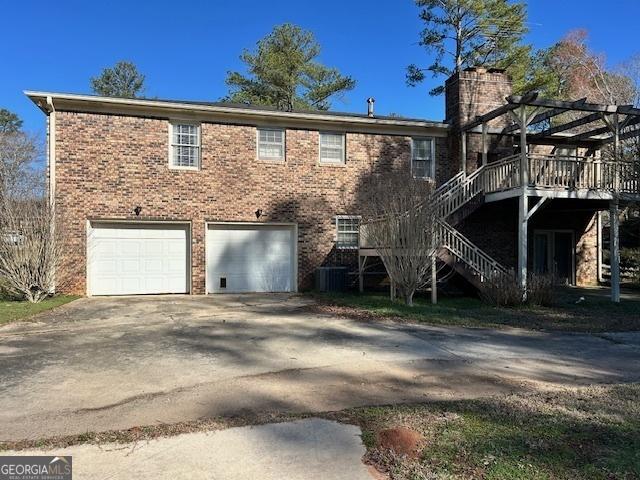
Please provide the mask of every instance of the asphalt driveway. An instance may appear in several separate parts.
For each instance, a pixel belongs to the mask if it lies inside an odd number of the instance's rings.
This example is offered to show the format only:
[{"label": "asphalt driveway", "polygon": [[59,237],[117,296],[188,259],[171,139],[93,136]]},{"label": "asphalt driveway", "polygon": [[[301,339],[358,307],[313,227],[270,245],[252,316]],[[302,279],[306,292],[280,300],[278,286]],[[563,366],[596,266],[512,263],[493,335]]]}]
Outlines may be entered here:
[{"label": "asphalt driveway", "polygon": [[306,412],[336,410],[353,406],[475,397],[524,389],[603,382],[635,381],[640,379],[640,336],[636,334],[601,335],[540,333],[518,330],[487,330],[360,322],[313,313],[313,301],[301,296],[284,295],[191,297],[185,296],[84,298],[38,318],[37,322],[8,325],[0,329],[0,440],[16,440],[191,420],[211,416],[269,412]]}]

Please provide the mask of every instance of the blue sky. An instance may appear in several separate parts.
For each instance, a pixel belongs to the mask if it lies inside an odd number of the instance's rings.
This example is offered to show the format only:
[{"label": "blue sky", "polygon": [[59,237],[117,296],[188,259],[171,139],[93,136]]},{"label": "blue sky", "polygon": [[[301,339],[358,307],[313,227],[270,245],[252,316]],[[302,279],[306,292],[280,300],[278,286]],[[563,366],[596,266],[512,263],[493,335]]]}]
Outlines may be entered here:
[{"label": "blue sky", "polygon": [[[0,106],[18,113],[24,120],[26,130],[44,132],[44,116],[21,92],[26,89],[81,93],[90,93],[89,78],[122,58],[134,61],[147,78],[147,95],[175,99],[217,100],[227,92],[224,81],[227,70],[240,68],[238,57],[243,48],[250,48],[276,24],[291,22],[313,31],[322,46],[321,61],[354,77],[359,84],[344,100],[334,104],[334,110],[365,112],[367,96],[376,97],[376,111],[438,120],[443,118],[443,98],[429,98],[427,85],[411,89],[404,84],[405,66],[413,62],[426,64],[429,60],[416,42],[421,26],[414,3],[410,0],[324,0],[320,2],[302,2],[294,0],[250,1],[113,1],[23,0],[3,5],[3,45],[0,54]],[[588,28],[591,48],[605,53],[610,64],[619,63],[640,50],[632,36],[640,16],[640,0],[529,0],[530,42],[539,47],[547,47],[573,28]]]}]

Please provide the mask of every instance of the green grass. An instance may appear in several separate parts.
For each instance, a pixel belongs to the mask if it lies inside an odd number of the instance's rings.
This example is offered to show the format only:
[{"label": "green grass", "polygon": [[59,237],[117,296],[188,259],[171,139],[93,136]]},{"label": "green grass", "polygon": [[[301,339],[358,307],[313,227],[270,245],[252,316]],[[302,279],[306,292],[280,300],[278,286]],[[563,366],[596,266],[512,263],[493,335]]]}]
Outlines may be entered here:
[{"label": "green grass", "polygon": [[38,303],[32,303],[25,301],[13,300],[0,297],[0,325],[20,320],[24,320],[38,313],[55,308],[62,305],[70,302],[78,298],[77,296],[57,295],[46,299]]},{"label": "green grass", "polygon": [[[374,318],[388,318],[412,321],[435,325],[448,325],[472,327],[487,327],[492,328],[508,326],[540,330],[553,330],[587,332],[626,331],[640,330],[640,297],[632,299],[623,299],[621,303],[614,304],[601,294],[579,289],[575,290],[563,289],[553,307],[543,307],[525,306],[515,308],[493,307],[485,304],[478,299],[466,297],[443,298],[434,306],[428,298],[415,297],[413,307],[408,307],[401,302],[391,302],[385,294],[357,294],[353,293],[335,294],[313,294],[321,303],[320,307],[334,313],[363,319]],[[584,301],[579,301],[580,297],[584,297]]]},{"label": "green grass", "polygon": [[[640,479],[640,403],[636,400],[640,394],[640,384],[582,388],[556,393],[539,393],[527,395],[513,395],[506,398],[437,403],[409,406],[369,407],[348,411],[349,420],[361,426],[368,451],[367,459],[381,470],[389,472],[392,479],[452,478],[508,479]],[[392,452],[377,450],[374,439],[378,430],[404,425],[419,432],[424,436],[423,450],[416,460],[396,456]]]}]

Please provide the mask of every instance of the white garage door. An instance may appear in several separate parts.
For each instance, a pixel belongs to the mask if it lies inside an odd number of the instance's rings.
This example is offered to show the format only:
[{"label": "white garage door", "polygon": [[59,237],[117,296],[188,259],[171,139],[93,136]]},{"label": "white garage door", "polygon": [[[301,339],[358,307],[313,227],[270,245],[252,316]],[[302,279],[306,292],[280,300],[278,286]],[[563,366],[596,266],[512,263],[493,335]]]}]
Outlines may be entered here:
[{"label": "white garage door", "polygon": [[239,292],[289,292],[295,290],[295,247],[294,228],[290,226],[262,225],[225,225],[209,225],[207,235],[207,279],[208,293]]},{"label": "white garage door", "polygon": [[187,227],[183,225],[149,224],[92,224],[89,234],[87,247],[88,259],[89,293],[93,295],[120,295],[141,294],[188,293],[188,238]]}]

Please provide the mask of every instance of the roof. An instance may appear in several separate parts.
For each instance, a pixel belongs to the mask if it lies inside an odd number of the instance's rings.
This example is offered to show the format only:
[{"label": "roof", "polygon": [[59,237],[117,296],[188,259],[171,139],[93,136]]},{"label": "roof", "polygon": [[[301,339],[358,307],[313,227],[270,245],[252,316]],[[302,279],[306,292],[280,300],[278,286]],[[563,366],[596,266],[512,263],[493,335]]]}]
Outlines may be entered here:
[{"label": "roof", "polygon": [[107,97],[105,96],[28,90],[24,92],[44,113],[49,113],[52,108],[58,110],[118,114],[167,118],[191,118],[203,121],[211,121],[245,123],[275,123],[285,125],[316,126],[331,125],[337,128],[346,128],[387,131],[391,133],[402,133],[411,132],[424,134],[426,129],[433,133],[439,130],[441,135],[445,135],[444,129],[449,125],[443,122],[403,117],[375,115],[371,117],[366,114],[328,111],[307,111],[303,110],[283,111],[270,107],[221,102],[161,99]]}]

